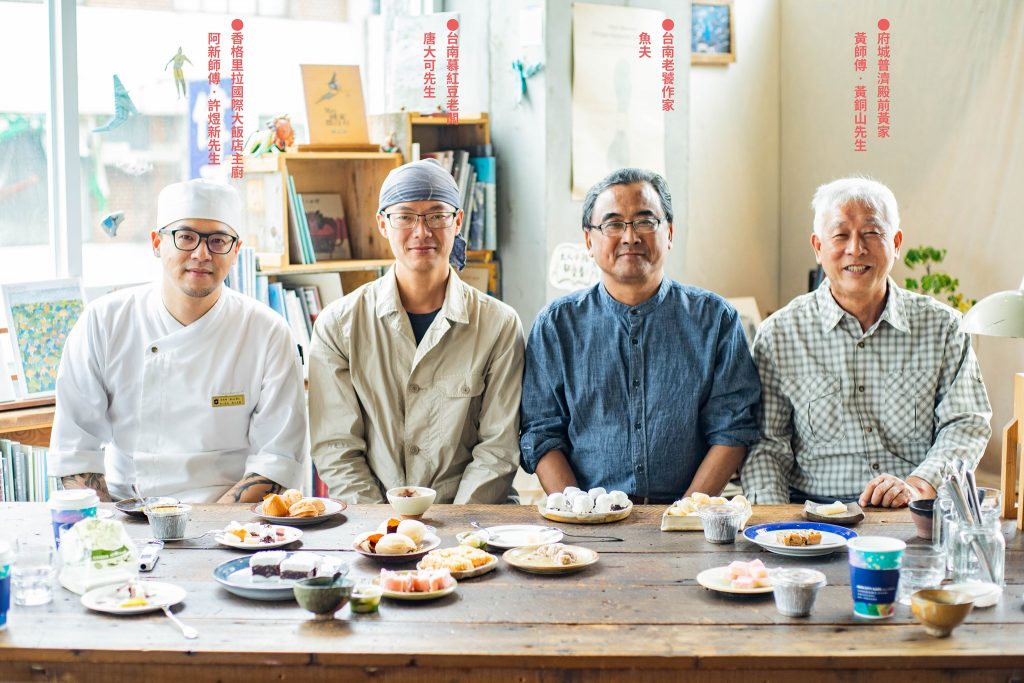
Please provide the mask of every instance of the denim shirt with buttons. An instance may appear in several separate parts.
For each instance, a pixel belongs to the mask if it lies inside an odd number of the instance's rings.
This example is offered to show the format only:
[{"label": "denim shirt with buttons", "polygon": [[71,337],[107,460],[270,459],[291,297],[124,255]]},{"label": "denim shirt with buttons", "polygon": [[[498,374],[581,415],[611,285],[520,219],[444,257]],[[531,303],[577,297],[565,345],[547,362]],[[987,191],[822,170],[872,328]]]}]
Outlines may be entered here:
[{"label": "denim shirt with buttons", "polygon": [[523,390],[521,439],[522,467],[532,473],[543,455],[556,448],[566,454],[582,489],[601,486],[638,496],[666,499],[683,495],[711,445],[749,446],[758,439],[756,415],[761,385],[737,314],[725,300],[710,292],[665,278],[654,297],[633,307],[615,300],[601,284],[556,300],[540,313],[528,339]]}]

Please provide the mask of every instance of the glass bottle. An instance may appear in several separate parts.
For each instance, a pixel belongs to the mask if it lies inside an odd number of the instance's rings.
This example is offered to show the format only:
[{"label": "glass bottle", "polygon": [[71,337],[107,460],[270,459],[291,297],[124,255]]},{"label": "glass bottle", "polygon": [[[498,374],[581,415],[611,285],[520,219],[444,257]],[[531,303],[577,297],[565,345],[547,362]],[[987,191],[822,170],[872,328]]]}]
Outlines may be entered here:
[{"label": "glass bottle", "polygon": [[1000,586],[1004,586],[1005,540],[1001,531],[999,518],[986,516],[978,526],[957,525],[953,546],[954,580],[958,583],[970,581],[977,581],[994,584]]}]

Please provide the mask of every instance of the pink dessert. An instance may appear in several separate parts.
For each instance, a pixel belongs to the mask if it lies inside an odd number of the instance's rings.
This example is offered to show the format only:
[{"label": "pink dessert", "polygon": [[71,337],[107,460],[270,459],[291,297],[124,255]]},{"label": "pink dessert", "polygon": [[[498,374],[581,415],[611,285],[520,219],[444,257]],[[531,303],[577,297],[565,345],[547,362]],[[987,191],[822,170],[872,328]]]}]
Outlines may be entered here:
[{"label": "pink dessert", "polygon": [[757,559],[749,562],[734,561],[727,568],[728,577],[733,588],[742,589],[749,589],[769,586],[768,571],[761,560]]},{"label": "pink dessert", "polygon": [[446,567],[438,569],[424,569],[413,572],[403,573],[381,569],[380,584],[383,589],[391,592],[408,593],[420,592],[424,593],[441,590],[451,585],[453,581],[450,572]]}]

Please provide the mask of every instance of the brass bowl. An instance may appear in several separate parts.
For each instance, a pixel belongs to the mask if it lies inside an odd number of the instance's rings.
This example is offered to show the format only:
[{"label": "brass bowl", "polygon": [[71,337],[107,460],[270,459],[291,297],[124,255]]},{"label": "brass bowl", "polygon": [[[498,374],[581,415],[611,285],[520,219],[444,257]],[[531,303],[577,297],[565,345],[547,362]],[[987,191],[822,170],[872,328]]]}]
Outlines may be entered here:
[{"label": "brass bowl", "polygon": [[914,616],[924,627],[928,634],[937,637],[948,637],[956,627],[962,624],[974,607],[974,597],[965,593],[941,589],[925,589],[913,593],[911,597],[911,606]]}]

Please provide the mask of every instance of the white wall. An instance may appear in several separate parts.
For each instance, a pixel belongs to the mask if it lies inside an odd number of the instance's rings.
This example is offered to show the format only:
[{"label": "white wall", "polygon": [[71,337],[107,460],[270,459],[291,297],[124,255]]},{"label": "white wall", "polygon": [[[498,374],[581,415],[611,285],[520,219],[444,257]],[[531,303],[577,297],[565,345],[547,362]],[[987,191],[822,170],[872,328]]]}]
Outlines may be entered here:
[{"label": "white wall", "polygon": [[780,6],[778,0],[737,0],[734,6],[736,61],[728,65],[694,65],[690,70],[689,197],[688,230],[683,252],[685,259],[671,275],[728,297],[754,295],[763,313],[778,308],[780,141]]},{"label": "white wall", "polygon": [[[992,291],[1016,288],[1024,271],[1024,86],[1024,3],[1017,0],[862,0],[853,4],[839,0],[781,0],[781,221],[780,298],[782,302],[806,290],[806,271],[815,265],[808,242],[812,215],[808,205],[816,185],[853,172],[871,175],[891,186],[899,202],[907,247],[925,244],[949,249],[948,271],[960,279],[963,292],[978,298]],[[884,17],[891,21],[892,139],[879,141],[871,132],[866,153],[853,152],[852,99],[856,77],[852,63],[854,31],[868,31],[869,55],[873,54],[877,20]],[[1011,414],[1013,373],[1024,370],[1024,341],[974,338],[994,410],[994,436],[984,467],[995,468],[999,433]],[[874,113],[874,66],[868,66],[869,115]],[[907,272],[900,264],[894,273],[900,282]]]}]

